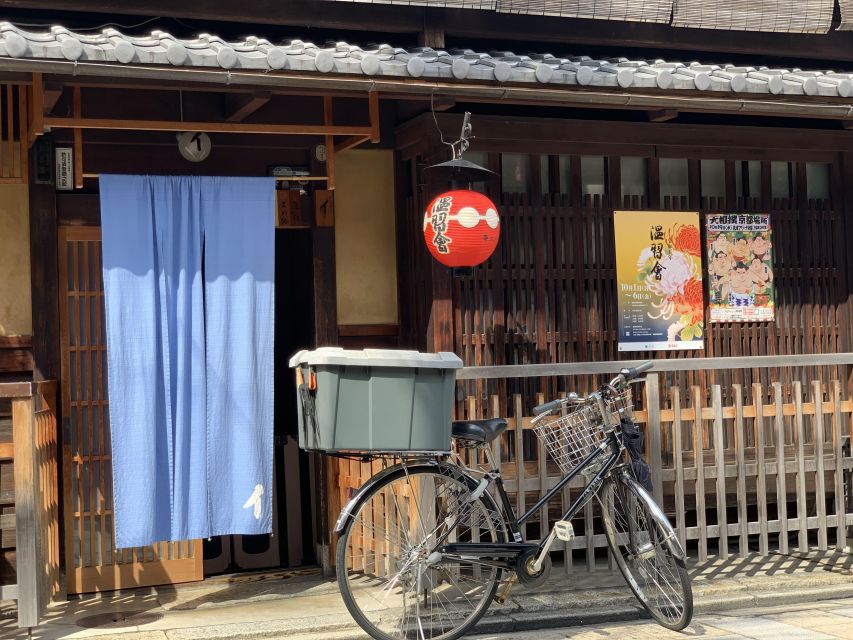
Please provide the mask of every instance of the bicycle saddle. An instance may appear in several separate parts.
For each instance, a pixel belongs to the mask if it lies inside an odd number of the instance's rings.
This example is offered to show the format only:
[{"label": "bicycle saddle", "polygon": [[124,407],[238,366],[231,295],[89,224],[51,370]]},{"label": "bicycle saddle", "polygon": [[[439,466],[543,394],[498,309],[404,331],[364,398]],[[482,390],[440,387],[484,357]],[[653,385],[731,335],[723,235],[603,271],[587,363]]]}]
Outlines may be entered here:
[{"label": "bicycle saddle", "polygon": [[478,443],[487,443],[492,441],[504,431],[507,427],[507,423],[505,419],[501,418],[496,419],[455,421],[452,424],[452,436],[457,439],[470,441]]}]

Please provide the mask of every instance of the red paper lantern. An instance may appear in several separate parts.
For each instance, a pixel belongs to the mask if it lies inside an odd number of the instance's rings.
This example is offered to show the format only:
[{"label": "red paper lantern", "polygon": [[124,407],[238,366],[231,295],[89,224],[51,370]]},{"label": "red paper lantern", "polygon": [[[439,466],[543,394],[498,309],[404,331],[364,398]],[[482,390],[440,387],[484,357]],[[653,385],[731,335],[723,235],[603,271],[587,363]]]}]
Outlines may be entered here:
[{"label": "red paper lantern", "polygon": [[451,267],[475,266],[487,260],[496,248],[499,236],[500,224],[497,208],[489,198],[478,192],[467,190],[454,190],[438,195],[428,206],[425,213],[423,230],[425,241],[433,257],[444,265]]}]

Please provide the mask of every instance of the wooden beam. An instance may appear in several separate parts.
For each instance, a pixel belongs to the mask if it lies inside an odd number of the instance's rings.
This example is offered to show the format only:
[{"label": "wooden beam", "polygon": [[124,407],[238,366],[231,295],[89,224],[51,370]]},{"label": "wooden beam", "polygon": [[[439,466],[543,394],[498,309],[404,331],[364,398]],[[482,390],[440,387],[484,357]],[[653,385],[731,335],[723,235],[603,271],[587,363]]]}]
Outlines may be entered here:
[{"label": "wooden beam", "polygon": [[369,111],[369,115],[371,130],[370,142],[375,144],[380,142],[380,119],[379,96],[379,91],[371,91],[368,93]]},{"label": "wooden beam", "polygon": [[649,121],[654,122],[664,122],[672,120],[678,117],[678,111],[673,109],[664,109],[660,110],[648,111],[647,114]]},{"label": "wooden beam", "polygon": [[[73,152],[74,162],[73,166],[74,178],[74,188],[79,189],[83,189],[83,152],[82,129],[78,128],[73,130]],[[81,91],[81,87],[74,87],[73,92],[73,115],[75,119],[82,119],[82,112]]]},{"label": "wooden beam", "polygon": [[64,88],[62,84],[54,82],[46,82],[44,88],[44,102],[43,109],[45,114],[51,114],[63,92]]},{"label": "wooden beam", "polygon": [[448,110],[456,106],[457,102],[455,99],[449,97],[443,96],[437,96],[432,99],[431,107],[438,112],[443,112]]},{"label": "wooden beam", "polygon": [[130,130],[137,131],[202,131],[210,133],[248,133],[286,135],[359,135],[371,136],[373,132],[372,127],[336,125],[329,123],[324,125],[306,124],[273,124],[226,122],[198,122],[154,120],[132,120],[97,118],[46,117],[43,121],[44,126],[52,128]]},{"label": "wooden beam", "polygon": [[[335,147],[334,134],[329,133],[325,137],[325,144],[327,151],[327,155],[326,162],[328,179],[327,184],[328,189],[332,191],[336,188],[335,177]],[[331,96],[324,96],[323,100],[324,108],[324,121],[327,128],[331,129],[333,120],[333,105]],[[369,138],[372,134],[372,129],[367,134]]]},{"label": "wooden beam", "polygon": [[33,367],[33,360],[31,348],[18,348],[14,349],[0,348],[0,373],[28,373],[32,371]]},{"label": "wooden beam", "polygon": [[41,73],[32,73],[31,100],[31,106],[30,129],[28,135],[28,140],[30,147],[35,141],[36,137],[44,134],[44,90],[43,77]]},{"label": "wooden beam", "polygon": [[[475,122],[477,150],[505,150],[514,143],[544,145],[554,143],[559,147],[566,143],[589,145],[602,144],[610,146],[616,141],[621,145],[649,145],[662,148],[667,147],[680,154],[696,148],[701,150],[707,147],[727,148],[733,153],[739,150],[760,150],[763,155],[772,155],[776,159],[790,158],[791,152],[820,154],[832,160],[825,152],[842,151],[853,152],[853,136],[842,134],[837,130],[777,127],[697,125],[629,122],[607,122],[604,127],[602,121],[479,115]],[[431,113],[424,113],[395,128],[395,142],[398,149],[417,143],[426,135],[437,135]],[[463,118],[461,114],[437,114],[436,118],[445,137],[458,134]],[[687,157],[682,154],[669,157]]]},{"label": "wooden beam", "polygon": [[269,102],[273,94],[267,90],[261,92],[255,92],[247,95],[233,94],[226,94],[227,114],[225,118],[225,122],[242,122],[249,116],[254,113]]},{"label": "wooden beam", "polygon": [[350,136],[335,145],[334,150],[337,153],[353,148],[372,139],[368,136]]},{"label": "wooden beam", "polygon": [[399,335],[399,325],[395,324],[346,324],[342,325],[338,325],[338,333],[340,337],[363,337],[386,336],[395,336]]}]

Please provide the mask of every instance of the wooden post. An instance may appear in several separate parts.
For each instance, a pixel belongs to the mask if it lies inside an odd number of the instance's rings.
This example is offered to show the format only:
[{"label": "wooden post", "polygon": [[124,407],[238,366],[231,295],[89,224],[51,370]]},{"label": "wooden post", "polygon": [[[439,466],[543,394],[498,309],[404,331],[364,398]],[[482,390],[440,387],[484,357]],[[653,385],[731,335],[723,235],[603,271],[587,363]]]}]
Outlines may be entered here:
[{"label": "wooden post", "polygon": [[[842,241],[844,250],[839,253],[845,257],[846,264],[843,272],[844,298],[840,305],[841,310],[842,348],[848,351],[853,350],[853,298],[850,291],[850,283],[853,283],[853,260],[847,254],[846,250],[853,242],[853,153],[844,153],[841,157],[841,178],[840,182],[843,186],[843,191],[839,188],[839,193],[843,195],[843,202],[834,203],[834,207],[842,213],[841,218],[843,225],[843,237]],[[848,397],[853,394],[853,367],[847,366],[845,372],[848,378],[842,382],[846,383]]]},{"label": "wooden post", "polygon": [[[74,163],[73,167],[74,177],[74,188],[79,189],[83,189],[83,152],[82,129],[73,129],[74,153]],[[75,118],[82,118],[81,93],[81,89],[78,85],[73,88],[73,114]]]},{"label": "wooden post", "polygon": [[59,379],[60,358],[58,338],[59,332],[56,194],[53,182],[53,143],[50,135],[44,135],[37,140],[30,155],[31,165],[29,173],[30,255],[31,265],[34,375],[34,380]]},{"label": "wooden post", "polygon": [[646,375],[646,407],[648,415],[648,458],[652,471],[653,496],[659,505],[663,505],[662,455],[661,448],[662,444],[660,415],[660,397],[659,374],[651,373]]},{"label": "wooden post", "polygon": [[[319,226],[315,224],[312,230],[313,254],[313,264],[315,336],[316,346],[336,345],[338,341],[337,320],[336,287],[335,226]],[[330,575],[334,566],[334,552],[336,537],[332,530],[341,506],[339,487],[339,464],[336,458],[323,457],[319,466],[320,481],[319,504],[320,547],[318,560],[323,570],[324,575]]]},{"label": "wooden post", "polygon": [[789,550],[788,530],[786,472],[785,449],[785,432],[783,411],[782,384],[776,381],[773,385],[774,391],[774,411],[775,415],[774,422],[776,446],[777,492],[776,500],[780,527],[779,540],[779,549],[782,554],[787,554]]},{"label": "wooden post", "polygon": [[45,597],[48,590],[40,556],[41,542],[46,533],[39,525],[38,508],[41,475],[35,465],[37,459],[33,403],[33,397],[12,399],[12,420],[14,451],[15,504],[18,605],[18,627],[33,627],[38,624],[40,615],[47,603]]},{"label": "wooden post", "polygon": [[43,77],[41,73],[32,73],[31,101],[31,117],[29,118],[30,126],[28,134],[28,142],[31,147],[36,139],[44,133],[44,92]]},{"label": "wooden post", "polygon": [[[740,558],[746,558],[749,552],[748,539],[748,523],[746,474],[745,451],[747,445],[745,428],[742,389],[740,385],[734,385],[735,418],[734,431],[734,438],[736,450],[737,478],[737,487],[736,491],[738,512],[739,546],[739,554]],[[755,407],[756,412],[760,413],[760,407]]]},{"label": "wooden post", "polygon": [[[334,190],[336,186],[335,175],[335,148],[334,135],[325,135],[326,156],[327,186],[328,190]],[[323,96],[324,114],[324,124],[328,127],[332,125],[333,121],[333,105],[331,96]]]},{"label": "wooden post", "polygon": [[712,390],[712,404],[714,416],[713,433],[713,447],[717,477],[716,482],[716,495],[717,521],[719,529],[719,557],[724,560],[728,557],[728,526],[726,509],[727,505],[726,494],[726,481],[724,451],[723,424],[721,389],[720,385],[713,385]]},{"label": "wooden post", "polygon": [[[427,328],[427,348],[429,352],[447,351],[454,352],[453,299],[453,286],[451,270],[434,259],[429,258],[432,285],[431,300]],[[428,176],[424,200],[428,202],[433,196],[442,191],[446,184],[439,184]],[[426,163],[430,165],[435,158],[434,154]]]}]

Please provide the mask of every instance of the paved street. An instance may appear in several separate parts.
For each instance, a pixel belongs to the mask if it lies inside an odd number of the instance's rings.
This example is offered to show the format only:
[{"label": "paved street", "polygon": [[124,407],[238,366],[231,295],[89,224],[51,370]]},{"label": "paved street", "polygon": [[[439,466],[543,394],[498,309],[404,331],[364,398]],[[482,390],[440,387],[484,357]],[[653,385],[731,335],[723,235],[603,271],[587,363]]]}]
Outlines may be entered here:
[{"label": "paved street", "polygon": [[[808,640],[853,639],[853,598],[836,600],[827,600],[800,605],[791,605],[763,608],[751,608],[696,615],[692,625],[682,633],[669,632],[650,620],[627,622],[581,627],[513,633],[513,640],[595,640],[612,638],[622,640],[653,640],[699,638],[713,638],[717,640],[749,639],[754,640]],[[477,635],[475,640],[495,640],[508,638],[507,634]]]}]

